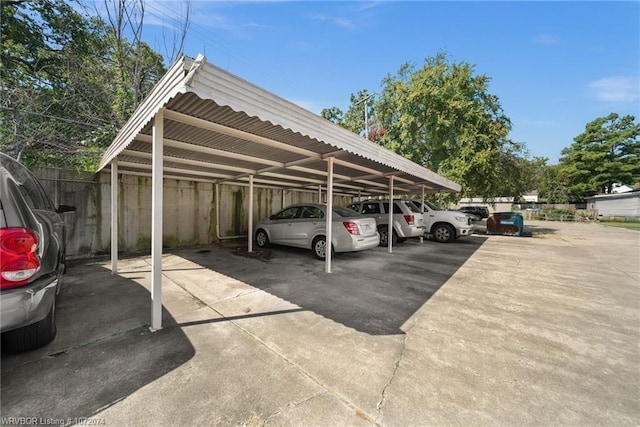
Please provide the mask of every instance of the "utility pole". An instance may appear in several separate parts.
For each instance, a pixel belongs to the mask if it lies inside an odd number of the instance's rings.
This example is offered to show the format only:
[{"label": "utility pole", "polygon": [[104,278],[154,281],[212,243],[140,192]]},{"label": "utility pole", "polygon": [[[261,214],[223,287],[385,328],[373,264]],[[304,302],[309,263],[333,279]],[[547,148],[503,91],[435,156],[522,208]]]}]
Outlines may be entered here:
[{"label": "utility pole", "polygon": [[355,105],[357,105],[364,102],[364,123],[365,139],[369,140],[368,139],[368,105],[367,101],[373,96],[377,93],[374,92],[366,96],[357,102]]}]

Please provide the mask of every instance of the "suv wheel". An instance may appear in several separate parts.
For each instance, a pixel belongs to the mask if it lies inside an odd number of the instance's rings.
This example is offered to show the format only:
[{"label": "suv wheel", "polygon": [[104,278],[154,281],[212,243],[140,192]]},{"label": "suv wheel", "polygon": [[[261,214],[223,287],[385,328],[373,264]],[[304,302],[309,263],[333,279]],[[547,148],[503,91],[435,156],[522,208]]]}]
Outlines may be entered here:
[{"label": "suv wheel", "polygon": [[[383,226],[379,227],[378,231],[380,235],[380,246],[388,246],[388,227],[386,226]],[[398,241],[398,236],[394,229],[392,235],[392,246],[396,245]]]},{"label": "suv wheel", "polygon": [[450,226],[446,224],[437,224],[434,228],[432,233],[436,241],[443,243],[449,243],[455,239],[455,230]]}]

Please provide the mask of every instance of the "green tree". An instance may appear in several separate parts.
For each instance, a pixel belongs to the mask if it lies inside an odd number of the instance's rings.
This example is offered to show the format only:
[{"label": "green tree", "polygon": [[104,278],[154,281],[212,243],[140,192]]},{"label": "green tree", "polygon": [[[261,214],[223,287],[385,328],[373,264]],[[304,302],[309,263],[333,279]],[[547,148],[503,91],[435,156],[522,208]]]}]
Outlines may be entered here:
[{"label": "green tree", "polygon": [[321,111],[321,116],[326,119],[340,126],[344,127],[344,112],[340,108],[333,106],[335,107],[326,108]]},{"label": "green tree", "polygon": [[53,0],[33,0],[28,2],[16,1],[2,1],[0,28],[2,40],[2,66],[0,74],[0,88],[2,95],[0,137],[0,149],[22,159],[26,164],[86,168],[96,167],[103,150],[111,142],[117,131],[164,71],[161,56],[139,40],[132,44],[99,18],[82,14],[65,2]]},{"label": "green tree", "polygon": [[427,58],[421,69],[409,64],[403,65],[395,76],[388,75],[383,81],[383,89],[375,108],[378,122],[385,131],[380,143],[406,157],[463,185],[462,196],[489,198],[502,195],[505,190],[516,191],[513,185],[505,186],[508,171],[513,171],[515,166],[508,164],[518,157],[526,158],[523,144],[512,143],[507,137],[512,125],[503,111],[498,98],[488,92],[489,77],[482,75],[475,75],[473,66],[467,63],[450,64],[443,52],[434,57]]},{"label": "green tree", "polygon": [[560,164],[567,179],[569,197],[573,200],[580,200],[599,193],[611,193],[614,184],[623,184],[632,185],[640,179],[640,126],[632,115],[620,116],[614,112],[605,117],[598,118],[587,124],[583,133],[575,137],[572,145],[562,150]]},{"label": "green tree", "polygon": [[564,174],[562,166],[558,165],[547,165],[541,168],[537,176],[537,187],[540,200],[546,203],[555,204],[562,204],[571,202],[569,195],[566,175]]},{"label": "green tree", "polygon": [[0,83],[2,91],[2,149],[11,152],[17,157],[24,153],[33,157],[48,158],[52,156],[68,159],[70,154],[76,154],[83,147],[73,143],[82,139],[87,134],[103,125],[101,119],[110,107],[104,100],[105,89],[101,80],[107,74],[97,59],[107,50],[103,42],[100,23],[96,20],[84,18],[66,3],[41,0],[28,2],[2,2],[2,16],[0,27],[2,42],[2,71],[0,75]]}]

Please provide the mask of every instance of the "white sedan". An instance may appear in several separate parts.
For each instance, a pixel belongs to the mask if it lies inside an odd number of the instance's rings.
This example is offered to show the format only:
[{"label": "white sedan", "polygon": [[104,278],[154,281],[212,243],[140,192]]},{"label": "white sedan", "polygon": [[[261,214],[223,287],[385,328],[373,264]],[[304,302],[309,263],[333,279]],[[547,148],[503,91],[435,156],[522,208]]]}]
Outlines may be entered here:
[{"label": "white sedan", "polygon": [[[289,206],[257,224],[255,233],[256,245],[261,248],[267,247],[270,243],[289,246],[311,249],[318,259],[325,259],[326,253],[325,219],[326,205],[307,203]],[[360,251],[378,246],[380,237],[376,225],[375,219],[366,217],[350,209],[334,206],[332,222],[332,253]]]}]

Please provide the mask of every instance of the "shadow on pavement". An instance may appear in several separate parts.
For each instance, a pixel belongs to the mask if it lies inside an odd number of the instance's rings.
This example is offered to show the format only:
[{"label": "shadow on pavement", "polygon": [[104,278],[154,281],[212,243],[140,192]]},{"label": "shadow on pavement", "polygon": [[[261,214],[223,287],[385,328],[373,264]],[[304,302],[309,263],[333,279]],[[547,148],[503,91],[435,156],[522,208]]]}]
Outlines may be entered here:
[{"label": "shadow on pavement", "polygon": [[333,260],[331,275],[324,272],[325,263],[315,259],[310,251],[279,246],[248,253],[246,241],[228,241],[220,245],[213,245],[205,249],[179,249],[171,252],[204,267],[234,278],[292,303],[304,310],[309,310],[350,328],[373,335],[403,334],[401,327],[420,307],[428,301],[488,238],[480,236],[474,236],[446,244],[411,239],[395,247],[391,255],[382,247],[361,252],[336,254]]},{"label": "shadow on pavement", "polygon": [[529,235],[534,237],[538,235],[556,234],[559,230],[550,225],[548,227],[547,225],[543,226],[526,224],[525,227],[525,232]]},{"label": "shadow on pavement", "polygon": [[149,292],[139,284],[119,276],[114,276],[95,263],[71,266],[64,278],[63,287],[58,299],[57,316],[58,334],[52,343],[35,351],[14,355],[2,354],[1,379],[2,383],[0,411],[3,417],[36,417],[46,423],[68,424],[73,420],[91,416],[125,398],[137,390],[163,376],[191,359],[196,351],[173,318],[164,310],[163,315],[164,329],[151,334],[147,323],[151,313]]}]

